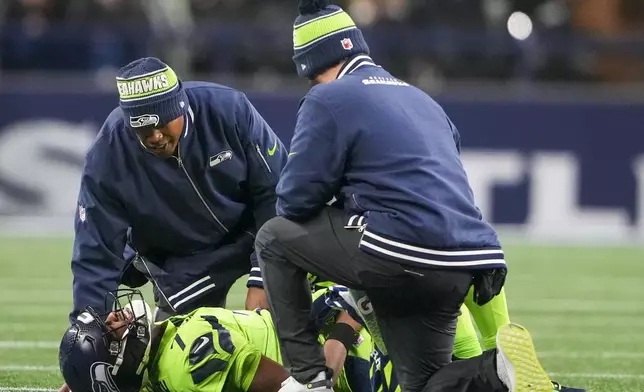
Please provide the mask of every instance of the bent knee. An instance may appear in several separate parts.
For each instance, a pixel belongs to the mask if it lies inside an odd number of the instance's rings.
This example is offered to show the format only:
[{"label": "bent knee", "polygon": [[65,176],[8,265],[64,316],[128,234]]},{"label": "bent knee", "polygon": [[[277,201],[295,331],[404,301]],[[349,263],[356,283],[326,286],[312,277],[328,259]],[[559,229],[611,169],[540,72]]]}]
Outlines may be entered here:
[{"label": "bent knee", "polygon": [[274,241],[280,238],[282,230],[280,228],[284,226],[284,221],[288,222],[286,219],[280,216],[275,216],[277,217],[272,218],[264,223],[256,235],[255,244],[256,249],[264,249],[271,245]]}]

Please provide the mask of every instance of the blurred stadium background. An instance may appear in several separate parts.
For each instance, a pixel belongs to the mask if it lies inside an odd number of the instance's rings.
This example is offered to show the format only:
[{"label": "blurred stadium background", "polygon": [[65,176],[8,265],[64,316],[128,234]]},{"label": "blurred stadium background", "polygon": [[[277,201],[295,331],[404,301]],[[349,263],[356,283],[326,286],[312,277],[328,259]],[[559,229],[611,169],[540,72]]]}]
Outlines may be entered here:
[{"label": "blurred stadium background", "polygon": [[[362,27],[375,60],[396,75],[428,91],[443,105],[463,135],[463,158],[481,210],[501,231],[510,264],[508,295],[512,318],[532,329],[544,363],[556,379],[597,391],[644,391],[644,220],[644,0],[338,0]],[[136,58],[152,54],[168,61],[182,78],[212,81],[243,89],[285,143],[290,141],[298,102],[309,86],[297,77],[291,59],[292,23],[296,15],[296,0],[0,0],[0,286],[0,391],[54,390],[62,383],[57,370],[57,347],[71,304],[71,276],[69,269],[73,215],[83,156],[107,114],[118,103],[113,80],[116,69]],[[230,307],[244,306],[241,285],[230,298]]]}]

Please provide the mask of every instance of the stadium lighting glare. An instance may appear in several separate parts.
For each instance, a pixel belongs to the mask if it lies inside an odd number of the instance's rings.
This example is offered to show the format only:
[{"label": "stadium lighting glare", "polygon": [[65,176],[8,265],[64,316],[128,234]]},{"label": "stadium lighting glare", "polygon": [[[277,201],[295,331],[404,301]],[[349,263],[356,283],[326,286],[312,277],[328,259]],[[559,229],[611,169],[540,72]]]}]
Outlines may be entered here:
[{"label": "stadium lighting glare", "polygon": [[522,41],[528,38],[532,34],[533,28],[533,24],[531,18],[526,14],[522,12],[514,12],[509,16],[507,23],[507,28],[509,33],[514,39]]}]

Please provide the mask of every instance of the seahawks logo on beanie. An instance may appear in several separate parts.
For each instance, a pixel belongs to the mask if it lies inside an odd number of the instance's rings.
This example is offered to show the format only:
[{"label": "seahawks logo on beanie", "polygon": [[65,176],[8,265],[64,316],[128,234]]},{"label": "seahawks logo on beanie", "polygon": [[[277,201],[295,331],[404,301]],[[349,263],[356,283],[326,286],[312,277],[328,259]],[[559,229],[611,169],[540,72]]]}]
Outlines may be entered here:
[{"label": "seahawks logo on beanie", "polygon": [[134,128],[140,128],[144,127],[157,126],[159,123],[159,116],[154,114],[143,114],[145,115],[130,117],[130,126]]}]

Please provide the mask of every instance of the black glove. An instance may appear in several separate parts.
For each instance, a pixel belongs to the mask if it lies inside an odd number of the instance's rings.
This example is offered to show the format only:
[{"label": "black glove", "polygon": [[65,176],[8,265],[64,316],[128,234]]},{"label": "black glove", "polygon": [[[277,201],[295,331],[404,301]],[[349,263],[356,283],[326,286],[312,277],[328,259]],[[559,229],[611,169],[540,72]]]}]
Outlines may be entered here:
[{"label": "black glove", "polygon": [[499,294],[504,285],[507,272],[507,268],[498,268],[494,269],[477,271],[473,274],[474,280],[474,300],[477,305],[482,306],[492,300],[495,296]]},{"label": "black glove", "polygon": [[134,260],[136,259],[132,259],[127,265],[125,269],[124,269],[120,278],[120,283],[131,288],[137,288],[142,286],[148,282],[147,276],[137,269]]}]

